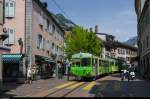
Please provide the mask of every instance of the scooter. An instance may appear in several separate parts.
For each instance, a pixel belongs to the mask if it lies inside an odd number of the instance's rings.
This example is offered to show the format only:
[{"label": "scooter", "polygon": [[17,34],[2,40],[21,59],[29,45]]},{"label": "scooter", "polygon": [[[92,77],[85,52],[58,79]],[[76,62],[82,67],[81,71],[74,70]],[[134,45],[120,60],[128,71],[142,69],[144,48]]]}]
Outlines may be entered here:
[{"label": "scooter", "polygon": [[131,73],[130,71],[130,76],[131,80],[134,80],[135,78],[135,72],[133,70]]}]

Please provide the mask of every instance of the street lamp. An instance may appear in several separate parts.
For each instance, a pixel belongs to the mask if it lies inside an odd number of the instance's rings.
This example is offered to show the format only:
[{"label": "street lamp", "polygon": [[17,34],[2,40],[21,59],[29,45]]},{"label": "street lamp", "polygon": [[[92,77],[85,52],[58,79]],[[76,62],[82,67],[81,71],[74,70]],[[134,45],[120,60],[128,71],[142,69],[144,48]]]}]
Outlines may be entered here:
[{"label": "street lamp", "polygon": [[23,43],[22,38],[19,38],[18,42],[20,47],[20,54],[22,54],[23,48]]}]

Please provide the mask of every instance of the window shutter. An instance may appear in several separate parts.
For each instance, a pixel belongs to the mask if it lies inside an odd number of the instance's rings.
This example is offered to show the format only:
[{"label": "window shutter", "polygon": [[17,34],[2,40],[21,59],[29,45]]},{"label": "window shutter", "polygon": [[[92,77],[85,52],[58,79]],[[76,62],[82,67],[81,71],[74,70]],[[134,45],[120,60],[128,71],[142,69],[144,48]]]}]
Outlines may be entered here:
[{"label": "window shutter", "polygon": [[5,3],[5,17],[9,17],[9,2],[7,0]]},{"label": "window shutter", "polygon": [[15,17],[15,2],[11,1],[9,3],[9,17]]},{"label": "window shutter", "polygon": [[9,44],[13,45],[14,43],[15,45],[15,29],[9,29]]},{"label": "window shutter", "polygon": [[43,17],[39,14],[38,13],[39,23],[39,24],[43,26]]}]

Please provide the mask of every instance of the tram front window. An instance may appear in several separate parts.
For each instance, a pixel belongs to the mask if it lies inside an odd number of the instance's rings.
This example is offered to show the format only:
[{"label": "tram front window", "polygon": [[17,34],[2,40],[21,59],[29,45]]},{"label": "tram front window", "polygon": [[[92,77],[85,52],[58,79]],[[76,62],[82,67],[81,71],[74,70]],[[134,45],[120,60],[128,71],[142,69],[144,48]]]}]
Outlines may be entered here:
[{"label": "tram front window", "polygon": [[81,66],[90,66],[91,59],[87,58],[83,58],[82,60],[81,58]]},{"label": "tram front window", "polygon": [[74,66],[80,66],[80,59],[73,59],[72,61]]}]

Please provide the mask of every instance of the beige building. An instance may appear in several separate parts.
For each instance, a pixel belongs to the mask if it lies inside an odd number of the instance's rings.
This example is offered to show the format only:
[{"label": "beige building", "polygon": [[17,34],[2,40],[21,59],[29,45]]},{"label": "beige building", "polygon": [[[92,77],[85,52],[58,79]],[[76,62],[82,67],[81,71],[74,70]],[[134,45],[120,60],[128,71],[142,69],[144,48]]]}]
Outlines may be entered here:
[{"label": "beige building", "polygon": [[138,42],[139,50],[138,48],[139,64],[139,69],[142,75],[148,74],[149,71],[150,73],[150,1],[148,0],[135,0],[135,8],[137,15],[137,21],[138,25],[137,23],[138,35]]},{"label": "beige building", "polygon": [[[38,66],[41,75],[45,75],[45,72],[50,73],[50,67],[48,67],[49,62],[63,61],[63,54],[64,36],[64,32],[62,28],[59,25],[53,16],[52,13],[49,12],[47,7],[47,3],[41,2],[41,0],[5,0],[5,22],[4,26],[7,30],[8,35],[9,33],[9,38],[5,40],[4,45],[7,45],[10,49],[11,47],[11,54],[21,54],[25,55],[25,57],[23,61],[23,66],[19,66],[21,72],[23,68],[23,74],[25,75],[26,73],[27,65],[30,66],[36,63]],[[23,44],[23,48],[21,48],[20,43],[19,45],[18,41],[22,41]]]},{"label": "beige building", "polygon": [[113,58],[120,59],[127,63],[131,63],[131,60],[136,57],[137,57],[137,48],[136,43],[134,46],[130,46],[123,43],[119,42],[115,40],[115,36],[105,33],[98,33],[98,27],[96,24],[95,28],[95,32],[98,38],[100,38],[102,41],[102,46],[103,44],[102,48],[102,52],[101,57],[104,58]]},{"label": "beige building", "polygon": [[119,42],[114,42],[115,49],[112,49],[111,52],[111,57],[114,58],[120,59],[126,62],[127,63],[131,63],[132,58],[138,57],[137,56],[137,47],[127,45],[123,43]]}]

